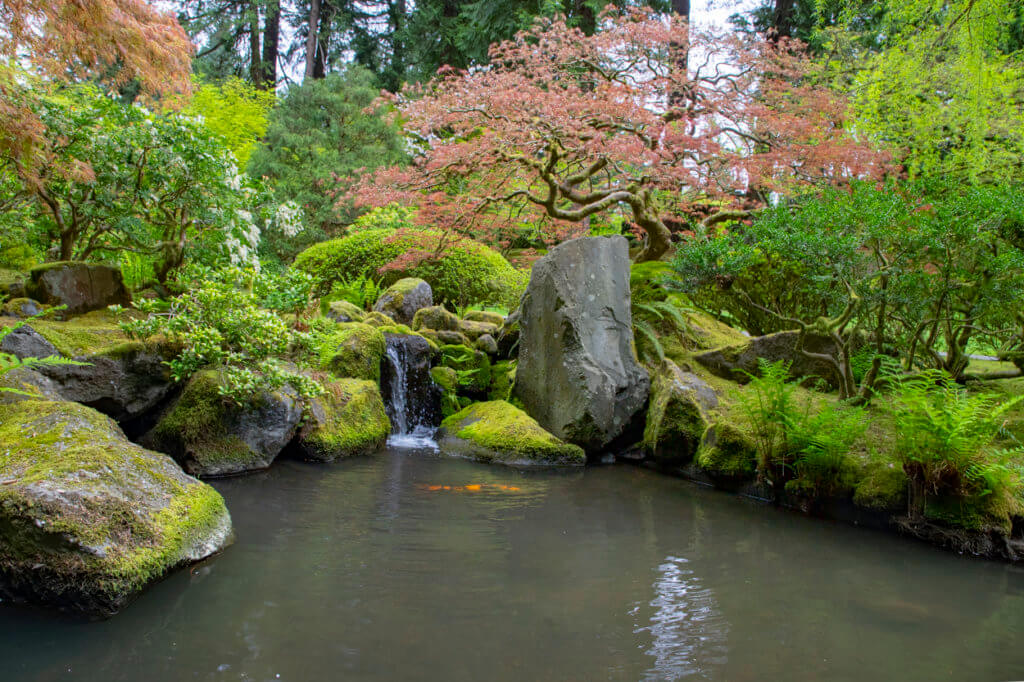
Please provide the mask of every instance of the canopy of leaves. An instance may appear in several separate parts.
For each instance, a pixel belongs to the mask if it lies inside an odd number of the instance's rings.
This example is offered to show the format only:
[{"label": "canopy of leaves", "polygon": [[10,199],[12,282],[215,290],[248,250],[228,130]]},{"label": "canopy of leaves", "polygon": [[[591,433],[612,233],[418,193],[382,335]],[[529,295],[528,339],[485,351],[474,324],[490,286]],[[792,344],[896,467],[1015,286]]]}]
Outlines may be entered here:
[{"label": "canopy of leaves", "polygon": [[363,169],[401,162],[404,154],[397,129],[372,108],[378,93],[372,86],[372,76],[363,69],[352,67],[343,74],[330,76],[322,80],[311,79],[300,85],[291,87],[271,113],[264,143],[255,150],[248,165],[250,175],[267,179],[280,201],[296,201],[306,214],[307,229],[302,235],[304,242],[291,245],[279,244],[277,248],[282,256],[289,257],[313,241],[338,234],[355,216],[349,205],[336,206],[333,193],[338,177],[351,177]]},{"label": "canopy of leaves", "polygon": [[275,102],[275,93],[258,89],[237,77],[232,77],[220,84],[201,83],[184,111],[200,118],[207,129],[221,138],[227,147],[234,155],[240,167],[244,168],[256,145],[265,134],[268,123],[268,115]]}]

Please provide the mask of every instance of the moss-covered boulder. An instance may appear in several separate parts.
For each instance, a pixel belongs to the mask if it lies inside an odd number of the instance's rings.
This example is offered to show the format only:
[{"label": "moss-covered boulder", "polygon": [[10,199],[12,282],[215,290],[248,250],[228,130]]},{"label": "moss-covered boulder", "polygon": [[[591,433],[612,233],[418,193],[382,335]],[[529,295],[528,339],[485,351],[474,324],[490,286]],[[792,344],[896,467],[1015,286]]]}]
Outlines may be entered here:
[{"label": "moss-covered boulder", "polygon": [[441,331],[455,331],[458,329],[459,319],[456,315],[450,312],[442,305],[437,305],[422,308],[415,313],[412,324],[412,328],[417,331],[427,329]]},{"label": "moss-covered boulder", "polygon": [[433,255],[413,261],[406,267],[390,268],[382,275],[385,286],[405,277],[421,278],[431,285],[435,301],[456,306],[481,303],[514,307],[526,285],[527,274],[513,267],[501,254],[478,242],[464,238],[452,240],[451,235],[438,230],[408,229],[363,229],[345,237],[316,244],[295,257],[294,267],[314,275],[318,293],[328,294],[333,283],[341,279],[366,275],[376,278],[382,267],[390,264],[409,252]]},{"label": "moss-covered boulder", "polygon": [[364,320],[367,313],[356,305],[346,300],[337,300],[329,303],[325,312],[324,316],[333,321],[341,323],[350,322],[360,322]]},{"label": "moss-covered boulder", "polygon": [[232,538],[231,519],[220,495],[212,488],[186,475],[169,457],[145,449],[128,441],[113,421],[88,407],[68,402],[29,400],[0,407],[0,594],[4,599],[99,615],[109,615],[117,611],[148,585],[174,568],[209,556],[226,546]]},{"label": "moss-covered boulder", "polygon": [[29,318],[39,314],[44,310],[43,306],[33,299],[22,297],[10,299],[0,307],[0,315],[18,318]]},{"label": "moss-covered boulder", "polygon": [[436,343],[438,346],[449,345],[459,345],[469,347],[473,347],[473,342],[469,340],[466,336],[457,331],[421,328],[416,332]]},{"label": "moss-covered boulder", "polygon": [[460,320],[458,330],[469,339],[473,341],[484,335],[496,336],[500,330],[500,326],[487,322],[468,320]]},{"label": "moss-covered boulder", "polygon": [[0,298],[12,298],[23,297],[25,292],[25,274],[19,271],[5,268],[0,268]]},{"label": "moss-covered boulder", "polygon": [[345,323],[338,325],[336,330],[319,338],[317,344],[321,369],[327,370],[338,377],[364,379],[379,382],[381,362],[385,351],[385,337],[381,330],[373,326],[361,323]]},{"label": "moss-covered boulder", "polygon": [[486,353],[463,345],[442,345],[440,364],[455,370],[459,377],[459,393],[467,395],[484,397],[491,381],[491,370],[490,361]]},{"label": "moss-covered boulder", "polygon": [[333,461],[348,457],[375,453],[384,446],[391,427],[378,386],[375,382],[356,379],[340,379],[326,384],[324,394],[310,401],[304,424],[300,429],[296,441],[299,455],[306,459],[320,461]]},{"label": "moss-covered boulder", "polygon": [[517,466],[579,466],[585,464],[586,458],[582,448],[565,443],[546,431],[526,413],[505,401],[498,400],[473,404],[443,420],[437,446],[443,454],[470,458],[485,462],[494,462]]},{"label": "moss-covered boulder", "polygon": [[491,311],[477,310],[470,310],[464,314],[463,319],[467,321],[480,322],[491,324],[497,327],[501,327],[504,323],[505,317],[499,313]]},{"label": "moss-covered boulder", "polygon": [[496,356],[498,353],[498,345],[494,338],[489,334],[484,334],[476,339],[474,342],[474,347],[479,350],[484,352],[491,356]]},{"label": "moss-covered boulder", "polygon": [[390,326],[396,324],[395,320],[389,316],[379,311],[372,311],[365,315],[362,321],[365,324],[376,327],[381,327]]},{"label": "moss-covered boulder", "polygon": [[697,466],[712,479],[725,484],[733,484],[752,479],[756,472],[756,447],[751,437],[735,425],[727,421],[719,421],[708,428],[697,452],[696,461]]},{"label": "moss-covered boulder", "polygon": [[158,343],[145,343],[129,339],[119,327],[113,315],[107,311],[97,311],[65,321],[32,320],[7,335],[0,344],[0,350],[21,358],[59,356],[76,360],[85,364],[42,366],[36,370],[55,384],[64,399],[89,405],[120,421],[138,418],[151,410],[167,397],[173,386],[165,363],[169,349]]},{"label": "moss-covered boulder", "polygon": [[417,311],[433,305],[433,296],[431,286],[421,278],[408,277],[399,280],[387,288],[375,303],[374,310],[389,315],[398,323],[407,325],[411,324]]},{"label": "moss-covered boulder", "polygon": [[789,364],[791,377],[818,377],[834,387],[838,384],[837,370],[831,363],[821,358],[825,356],[834,356],[837,352],[835,342],[826,336],[809,334],[804,343],[804,349],[818,357],[809,357],[796,349],[799,333],[795,331],[784,331],[745,340],[741,343],[698,354],[693,358],[715,375],[742,383],[749,381],[750,377],[758,375],[760,359],[772,363],[781,361]]},{"label": "moss-covered boulder", "polygon": [[898,512],[907,510],[908,478],[901,465],[894,461],[881,458],[877,458],[864,466],[855,485],[853,500],[855,504],[866,508],[892,512]]},{"label": "moss-covered boulder", "polygon": [[717,406],[718,402],[716,393],[709,385],[693,373],[684,371],[670,361],[665,361],[659,371],[654,374],[652,379],[651,394],[643,440],[644,448],[648,455],[661,463],[671,465],[681,465],[689,463],[696,453],[708,426],[708,411]]},{"label": "moss-covered boulder", "polygon": [[430,369],[430,376],[433,382],[441,390],[441,409],[442,417],[446,418],[457,412],[464,406],[460,404],[457,392],[459,383],[456,371],[452,368],[438,365]]},{"label": "moss-covered boulder", "polygon": [[203,370],[192,376],[181,393],[162,414],[154,427],[142,437],[141,444],[174,457],[188,473],[201,477],[214,477],[238,474],[267,468],[294,436],[303,412],[301,404],[294,393],[288,388],[263,393],[244,406],[231,403],[220,395],[223,377],[218,370]]},{"label": "moss-covered boulder", "polygon": [[70,316],[106,308],[111,305],[126,305],[130,303],[130,295],[124,285],[119,269],[100,264],[68,261],[43,264],[30,270],[26,290],[27,295],[46,304],[66,306],[65,315]]}]

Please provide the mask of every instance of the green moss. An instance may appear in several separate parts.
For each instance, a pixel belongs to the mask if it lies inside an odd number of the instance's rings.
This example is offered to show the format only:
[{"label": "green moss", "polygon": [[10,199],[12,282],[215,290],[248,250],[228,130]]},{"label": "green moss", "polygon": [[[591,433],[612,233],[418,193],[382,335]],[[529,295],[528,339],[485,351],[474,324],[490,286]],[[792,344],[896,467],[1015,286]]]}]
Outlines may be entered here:
[{"label": "green moss", "polygon": [[631,265],[630,273],[630,281],[631,299],[634,304],[666,300],[668,293],[660,283],[662,279],[671,278],[673,271],[669,263],[661,261],[647,261]]},{"label": "green moss", "polygon": [[318,338],[316,343],[320,368],[331,372],[336,376],[372,380],[379,383],[381,362],[386,349],[385,338],[381,330],[366,324],[353,322],[338,324],[336,330]]},{"label": "green moss", "polygon": [[577,446],[565,443],[546,431],[526,413],[507,402],[498,400],[473,404],[444,420],[441,426],[444,432],[439,444],[443,452],[472,458],[487,462],[496,461],[512,464],[554,464],[583,465],[586,460],[583,450]]},{"label": "green moss", "polygon": [[412,327],[416,330],[428,329],[433,330],[437,330],[454,331],[458,329],[459,319],[456,315],[450,312],[442,305],[437,305],[418,309],[414,315]]},{"label": "green moss", "polygon": [[294,266],[315,276],[320,294],[326,294],[340,277],[376,276],[381,267],[390,263],[408,251],[437,252],[444,242],[440,257],[422,260],[407,268],[388,270],[384,276],[384,284],[389,285],[403,278],[410,277],[423,279],[431,285],[435,300],[459,306],[474,303],[490,303],[515,306],[528,280],[528,274],[515,269],[501,254],[469,238],[450,242],[450,236],[435,230],[392,230],[370,229],[358,231],[346,237],[316,244],[298,255]]},{"label": "green moss", "polygon": [[87,313],[62,322],[46,319],[32,320],[28,325],[49,342],[65,357],[74,357],[105,355],[120,357],[131,352],[148,348],[145,343],[133,341],[120,329],[113,313],[104,310]]},{"label": "green moss", "polygon": [[752,478],[756,470],[756,449],[750,437],[734,424],[721,421],[709,427],[697,452],[696,464],[713,478],[740,480]]},{"label": "green moss", "polygon": [[458,383],[458,376],[455,370],[448,367],[440,366],[431,367],[430,374],[432,379],[437,386],[441,388],[442,392],[441,406],[442,408],[442,417],[446,418],[459,411],[465,405],[461,405],[457,395]]},{"label": "green moss", "polygon": [[500,361],[493,364],[491,370],[491,381],[488,393],[488,400],[509,400],[515,380],[516,364],[511,361]]},{"label": "green moss", "polygon": [[499,313],[491,311],[479,310],[469,310],[464,315],[464,320],[476,322],[481,322],[493,325],[500,328],[504,323],[506,317]]},{"label": "green moss", "polygon": [[969,499],[954,497],[927,497],[923,514],[927,519],[951,526],[968,530],[981,531],[997,530],[1008,534],[1012,528],[1011,516],[1016,506],[1009,500],[1001,499],[998,495]]},{"label": "green moss", "polygon": [[855,484],[853,500],[855,504],[866,508],[890,511],[894,512],[907,509],[907,493],[908,479],[902,467],[895,461],[878,457],[867,463],[862,469]]},{"label": "green moss", "polygon": [[[121,600],[182,561],[206,555],[213,548],[202,548],[215,536],[225,537],[230,521],[222,498],[215,490],[184,475],[170,459],[130,443],[111,420],[88,407],[73,403],[27,400],[11,405],[0,405],[0,476],[7,484],[0,487],[0,506],[3,522],[2,562],[52,576],[55,590],[66,583],[107,609],[115,607]],[[62,491],[52,496],[37,491],[47,489]]]},{"label": "green moss", "polygon": [[418,332],[403,324],[392,324],[384,326],[378,328],[381,333],[387,333],[400,335],[417,336],[423,338],[429,345],[432,353],[436,355],[440,350],[439,344],[435,340],[430,338],[425,335]]},{"label": "green moss", "polygon": [[500,325],[495,325],[491,323],[478,321],[463,320],[459,322],[458,330],[469,339],[473,341],[486,334],[496,337],[500,329]]},{"label": "green moss", "polygon": [[667,366],[654,374],[651,387],[651,395],[643,439],[644,449],[655,459],[665,464],[682,465],[691,461],[708,426],[706,419],[692,392],[677,386],[673,369]]},{"label": "green moss", "polygon": [[356,305],[346,300],[336,300],[328,303],[324,312],[326,314],[332,314],[336,316],[346,317],[351,321],[360,322],[364,320],[367,313]]},{"label": "green moss", "polygon": [[446,345],[453,345],[471,347],[473,342],[460,332],[447,330],[436,330],[424,328],[418,331],[419,334],[432,341],[439,346]]},{"label": "green moss", "polygon": [[459,385],[462,390],[480,393],[486,392],[491,382],[491,370],[490,361],[487,355],[481,351],[460,345],[443,345],[440,347],[441,355],[440,364],[455,370],[459,377]]},{"label": "green moss", "polygon": [[377,384],[371,381],[355,379],[342,379],[325,385],[325,393],[314,401],[309,421],[300,432],[300,440],[306,457],[323,461],[329,461],[345,457],[372,453],[380,449],[384,444],[391,428]]},{"label": "green moss", "polygon": [[366,314],[363,318],[362,323],[376,327],[382,327],[391,326],[396,324],[395,320],[389,316],[379,311],[374,311]]}]

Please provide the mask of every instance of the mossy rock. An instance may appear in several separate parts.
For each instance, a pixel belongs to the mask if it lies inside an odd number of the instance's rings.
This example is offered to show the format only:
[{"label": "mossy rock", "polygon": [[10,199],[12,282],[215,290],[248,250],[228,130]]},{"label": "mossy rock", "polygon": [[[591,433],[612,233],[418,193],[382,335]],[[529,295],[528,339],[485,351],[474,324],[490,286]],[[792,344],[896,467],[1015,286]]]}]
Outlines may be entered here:
[{"label": "mossy rock", "polygon": [[641,303],[647,303],[666,300],[670,292],[665,289],[660,281],[673,278],[674,272],[669,263],[662,261],[647,261],[633,264],[630,269],[630,283],[631,299],[634,304]]},{"label": "mossy rock", "polygon": [[381,363],[386,349],[385,337],[381,329],[362,323],[344,323],[338,325],[336,330],[317,339],[320,369],[331,371],[336,377],[372,380],[379,383]]},{"label": "mossy rock", "polygon": [[511,396],[511,392],[514,385],[515,377],[515,363],[511,361],[500,361],[493,364],[491,368],[491,382],[488,391],[488,400],[502,400],[509,401]]},{"label": "mossy rock", "polygon": [[901,465],[894,461],[878,458],[867,463],[863,468],[855,485],[853,500],[855,504],[866,508],[893,512],[906,511],[907,505],[908,479]]},{"label": "mossy rock", "polygon": [[459,319],[455,314],[450,312],[442,305],[433,306],[422,308],[415,313],[412,324],[412,328],[418,331],[424,329],[443,331],[455,331],[458,329]]},{"label": "mossy rock", "polygon": [[480,337],[484,335],[489,335],[493,338],[500,332],[500,326],[487,322],[467,320],[462,320],[459,322],[458,331],[474,342]]},{"label": "mossy rock", "polygon": [[440,364],[455,370],[459,376],[459,393],[468,393],[472,395],[485,395],[491,381],[491,368],[490,361],[486,353],[463,345],[444,345],[440,346],[441,356]]},{"label": "mossy rock", "polygon": [[925,497],[924,516],[929,521],[952,527],[971,531],[994,532],[1008,535],[1012,529],[1012,519],[1019,508],[1019,504],[1011,500],[1008,495],[991,494],[971,498],[947,495]]},{"label": "mossy rock", "polygon": [[437,330],[422,328],[416,332],[440,346],[447,345],[459,345],[469,347],[473,347],[473,342],[460,332],[447,330]]},{"label": "mossy rock", "polygon": [[461,405],[457,394],[458,386],[458,376],[455,370],[449,367],[441,366],[436,366],[431,368],[430,373],[431,378],[434,382],[442,391],[441,403],[442,417],[446,418],[463,408],[466,405]]},{"label": "mossy rock", "polygon": [[6,268],[0,268],[0,298],[15,298],[24,296],[26,275],[19,271]]},{"label": "mossy rock", "polygon": [[517,466],[581,466],[587,461],[583,450],[577,446],[565,443],[546,431],[526,413],[505,401],[499,400],[472,404],[442,422],[438,446],[443,454]]},{"label": "mossy rock", "polygon": [[396,324],[395,320],[389,316],[379,311],[374,311],[366,314],[362,321],[364,324],[376,327],[381,327],[392,326]]},{"label": "mossy rock", "polygon": [[323,313],[325,317],[333,321],[341,323],[350,322],[362,322],[366,318],[367,312],[347,300],[331,301],[327,306],[327,310]]},{"label": "mossy rock", "polygon": [[0,407],[0,555],[0,594],[4,599],[105,616],[116,612],[148,585],[177,567],[204,558],[228,545],[232,536],[231,520],[220,493],[187,475],[168,457],[130,443],[114,422],[87,406],[66,402],[28,400]]},{"label": "mossy rock", "polygon": [[451,239],[451,235],[438,230],[408,229],[363,229],[345,237],[316,244],[296,257],[293,266],[314,276],[318,293],[327,294],[336,280],[364,275],[376,278],[382,267],[391,263],[410,251],[437,255],[421,259],[403,268],[389,268],[382,277],[385,287],[405,277],[421,278],[431,285],[434,301],[457,306],[480,304],[515,306],[525,287],[529,275],[515,268],[499,253],[480,243],[467,238]]},{"label": "mossy rock", "polygon": [[18,318],[30,318],[43,312],[44,306],[32,299],[22,297],[10,299],[0,307],[0,315],[8,316]]},{"label": "mossy rock", "polygon": [[756,471],[756,449],[752,438],[735,425],[725,421],[719,421],[708,428],[697,452],[696,463],[711,479],[726,482],[739,482],[753,478]]},{"label": "mossy rock", "polygon": [[109,266],[93,263],[67,261],[49,263],[32,268],[29,272],[29,280],[26,286],[26,294],[45,304],[66,307],[62,315],[70,316],[106,308],[111,305],[128,305],[132,299],[124,285],[120,269]]},{"label": "mossy rock", "polygon": [[482,322],[494,325],[501,328],[505,321],[505,317],[499,313],[491,311],[477,310],[470,310],[464,314],[463,319],[467,321]]},{"label": "mossy rock", "polygon": [[496,356],[498,353],[498,345],[494,338],[489,334],[484,334],[476,339],[473,344],[475,348],[492,356]]},{"label": "mossy rock", "polygon": [[390,432],[391,427],[379,389],[375,382],[357,379],[340,379],[326,384],[324,394],[312,400],[307,411],[306,420],[298,433],[297,444],[302,458],[319,461],[333,461],[344,458],[375,453],[383,447]]},{"label": "mossy rock", "polygon": [[669,465],[684,465],[692,460],[708,427],[708,411],[717,406],[718,400],[714,390],[696,375],[682,370],[670,361],[665,361],[659,371],[653,375],[650,400],[644,432],[643,443],[645,451],[658,462]]},{"label": "mossy rock", "polygon": [[142,444],[175,457],[188,473],[201,477],[214,477],[232,475],[266,469],[294,436],[302,415],[302,407],[293,391],[288,388],[263,393],[245,405],[237,405],[226,400],[219,392],[225,380],[218,370],[203,370],[193,375],[178,398],[165,410],[154,427],[140,439]]},{"label": "mossy rock", "polygon": [[392,334],[410,336],[414,336],[422,338],[427,342],[431,350],[432,355],[437,355],[440,351],[440,345],[433,339],[425,335],[413,330],[409,327],[403,324],[393,324],[377,328],[383,334]]},{"label": "mossy rock", "polygon": [[417,310],[433,306],[433,296],[431,286],[421,278],[408,277],[399,280],[390,286],[383,292],[374,305],[374,310],[385,313],[401,324],[412,324]]}]

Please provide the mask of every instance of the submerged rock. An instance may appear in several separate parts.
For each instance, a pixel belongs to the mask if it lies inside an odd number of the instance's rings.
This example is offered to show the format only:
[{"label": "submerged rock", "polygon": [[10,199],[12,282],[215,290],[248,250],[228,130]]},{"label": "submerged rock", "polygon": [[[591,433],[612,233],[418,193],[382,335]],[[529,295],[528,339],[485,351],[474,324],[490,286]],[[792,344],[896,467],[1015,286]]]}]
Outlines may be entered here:
[{"label": "submerged rock", "polygon": [[430,285],[424,280],[416,278],[403,278],[391,285],[379,298],[374,306],[374,311],[385,313],[401,324],[412,325],[416,311],[433,305],[433,294]]},{"label": "submerged rock", "polygon": [[321,461],[333,461],[341,458],[374,453],[384,446],[391,427],[379,389],[375,382],[356,379],[341,379],[325,384],[325,394],[311,400],[305,421],[297,436],[296,443],[300,456],[306,459]]},{"label": "submerged rock", "polygon": [[219,492],[183,473],[171,458],[130,443],[112,420],[87,407],[68,402],[29,400],[0,406],[0,594],[4,599],[99,615],[112,615],[148,585],[174,568],[207,557],[231,543],[232,522]]},{"label": "submerged rock", "polygon": [[67,261],[50,263],[34,268],[30,271],[26,290],[29,296],[48,305],[66,305],[64,314],[69,316],[106,308],[111,305],[129,305],[131,298],[123,283],[121,272],[116,268],[99,264]]},{"label": "submerged rock", "polygon": [[627,432],[648,398],[649,382],[647,372],[638,364],[633,347],[629,285],[630,265],[626,239],[617,236],[580,238],[558,245],[534,264],[529,284],[520,307],[520,335],[516,391],[530,415],[554,435],[591,451],[599,451]]},{"label": "submerged rock", "polygon": [[565,443],[546,431],[526,413],[505,401],[497,400],[473,404],[447,418],[442,423],[437,445],[443,454],[470,458],[485,462],[494,462],[517,466],[579,466],[586,463],[585,453],[580,447]]},{"label": "submerged rock", "polygon": [[667,359],[652,380],[651,395],[644,435],[644,447],[646,452],[656,460],[666,464],[681,465],[690,462],[696,453],[708,425],[708,411],[718,405],[716,392],[696,374],[684,371]]},{"label": "submerged rock", "polygon": [[238,474],[267,468],[293,437],[302,416],[302,406],[294,393],[288,388],[261,394],[249,404],[240,406],[226,401],[219,393],[222,377],[217,370],[204,370],[193,375],[182,392],[161,415],[157,423],[140,441],[143,445],[173,456],[188,473],[201,477],[212,477]]}]

